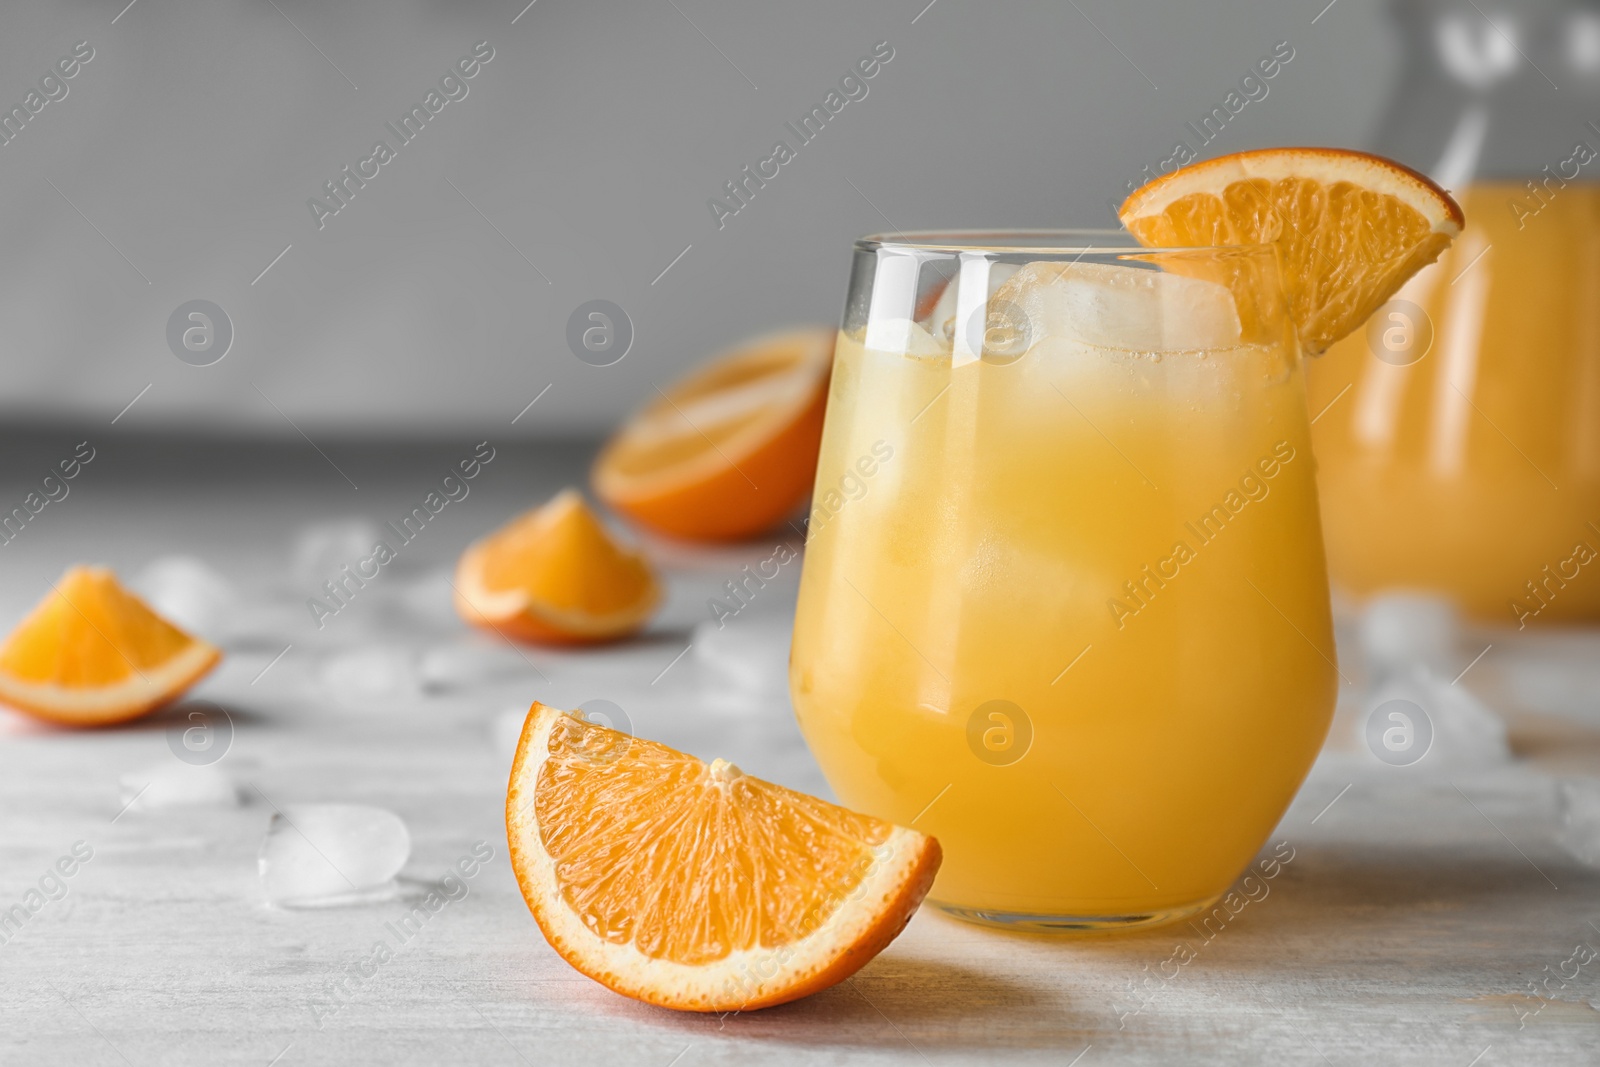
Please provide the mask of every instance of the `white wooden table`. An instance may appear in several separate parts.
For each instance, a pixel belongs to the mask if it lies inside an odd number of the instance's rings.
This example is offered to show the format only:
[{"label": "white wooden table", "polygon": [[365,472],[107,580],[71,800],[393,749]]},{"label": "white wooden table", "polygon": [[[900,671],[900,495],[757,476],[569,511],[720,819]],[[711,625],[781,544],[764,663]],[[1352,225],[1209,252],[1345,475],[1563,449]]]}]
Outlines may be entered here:
[{"label": "white wooden table", "polygon": [[[536,697],[562,706],[604,697],[626,709],[635,731],[802,789],[826,792],[779,688],[728,684],[690,643],[712,589],[772,547],[671,555],[672,602],[645,638],[608,652],[480,654],[503,670],[487,683],[364,700],[330,696],[324,666],[349,648],[425,649],[470,640],[450,616],[441,573],[468,540],[582,474],[585,449],[503,447],[494,464],[406,550],[404,559],[321,631],[290,610],[279,632],[238,648],[196,695],[228,709],[236,731],[221,766],[246,788],[242,807],[120,815],[119,777],[170,761],[168,731],[184,724],[182,709],[125,729],[69,734],[0,719],[0,909],[10,908],[79,840],[94,854],[0,949],[0,1061],[9,1064],[601,1063],[647,1065],[894,1062],[1475,1064],[1600,1062],[1600,959],[1537,1001],[1527,985],[1560,970],[1579,943],[1600,947],[1600,877],[1557,847],[1554,774],[1600,775],[1600,632],[1487,636],[1496,646],[1467,678],[1507,712],[1521,765],[1453,782],[1352,770],[1348,756],[1321,764],[1273,837],[1294,851],[1268,893],[1208,942],[1184,927],[1100,939],[1006,935],[922,912],[895,944],[851,981],[796,1005],[727,1018],[672,1014],[619,998],[570,969],[542,942],[506,864],[501,811],[508,756],[494,729],[497,713]],[[160,553],[193,553],[250,588],[280,582],[295,529],[339,515],[395,518],[470,444],[394,450],[326,446],[357,491],[309,448],[192,448],[108,439],[71,492],[0,553],[0,620],[8,627],[69,561],[101,560],[130,575]],[[414,840],[407,887],[434,880],[481,839],[495,859],[387,963],[362,976],[361,963],[406,905],[397,901],[323,912],[267,909],[259,898],[255,854],[273,807],[305,800],[380,804],[404,816]],[[29,437],[5,447],[6,500],[71,442]],[[792,574],[730,624],[769,634],[793,602]],[[1170,964],[1181,941],[1194,958]]]}]

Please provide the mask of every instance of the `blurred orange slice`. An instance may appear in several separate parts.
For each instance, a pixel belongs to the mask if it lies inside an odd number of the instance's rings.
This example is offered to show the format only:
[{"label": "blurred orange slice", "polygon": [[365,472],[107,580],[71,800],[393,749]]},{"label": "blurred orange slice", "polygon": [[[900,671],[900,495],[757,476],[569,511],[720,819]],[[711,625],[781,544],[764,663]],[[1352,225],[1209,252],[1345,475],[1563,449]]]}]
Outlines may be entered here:
[{"label": "blurred orange slice", "polygon": [[721,759],[708,764],[655,742],[639,740],[535,702],[525,722],[509,783],[506,814],[511,860],[524,896],[546,939],[570,965],[617,992],[662,1007],[700,1011],[747,1010],[779,1004],[819,991],[848,977],[885,948],[910,920],[932,882],[942,855],[935,839],[749,776]]},{"label": "blurred orange slice", "polygon": [[1285,148],[1242,152],[1187,166],[1150,182],[1129,196],[1118,213],[1123,224],[1145,247],[1203,247],[1268,243],[1277,245],[1282,280],[1304,350],[1314,355],[1362,325],[1406,280],[1441,254],[1465,224],[1461,209],[1446,192],[1424,176],[1382,157],[1341,149]]},{"label": "blurred orange slice", "polygon": [[721,541],[749,537],[771,528],[792,513],[810,492],[814,481],[836,330],[818,327],[760,337],[718,357],[651,399],[606,445],[593,467],[593,490],[609,506],[649,529],[683,539]]},{"label": "blurred orange slice", "polygon": [[646,558],[619,546],[577,491],[567,488],[543,506],[523,514],[494,533],[469,547],[457,564],[454,599],[460,616],[471,623],[531,641],[565,644],[596,642],[620,637],[643,627],[660,600],[660,587]]},{"label": "blurred orange slice", "polygon": [[47,596],[23,619],[0,647],[0,701],[33,716],[64,725],[99,726],[133,719],[171,702],[211,670],[221,658],[220,650],[179,630],[122,587],[111,570],[101,567],[76,566],[69,568]]}]

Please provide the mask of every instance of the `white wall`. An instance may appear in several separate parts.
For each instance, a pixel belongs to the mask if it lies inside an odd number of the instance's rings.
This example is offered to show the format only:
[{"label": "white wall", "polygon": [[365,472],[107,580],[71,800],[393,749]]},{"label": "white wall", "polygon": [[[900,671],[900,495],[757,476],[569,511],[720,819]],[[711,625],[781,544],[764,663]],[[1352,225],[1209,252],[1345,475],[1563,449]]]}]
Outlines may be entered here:
[{"label": "white wall", "polygon": [[[324,434],[469,432],[505,424],[548,383],[553,387],[513,432],[597,432],[709,350],[790,321],[835,321],[842,303],[850,239],[866,231],[923,227],[1110,225],[1109,200],[1144,163],[1154,163],[1277,42],[1288,41],[1296,56],[1206,152],[1282,143],[1363,144],[1375,124],[1397,62],[1381,9],[1364,0],[1340,0],[1314,23],[1322,1],[1236,0],[1202,3],[979,3],[963,0],[738,5],[727,0],[538,1],[513,24],[523,1],[276,0],[112,0],[7,6],[0,18],[0,103],[15,103],[82,39],[95,55],[0,153],[0,416],[8,422],[109,420],[149,384],[118,428],[207,429]],[[486,39],[495,58],[320,231],[306,201],[382,136],[458,59]],[[744,165],[766,158],[784,131],[880,40],[894,59],[720,231],[706,203]],[[564,340],[568,314],[589,298],[609,298],[629,311],[637,335],[627,359],[606,369],[581,364]],[[207,368],[179,362],[164,336],[172,310],[196,297],[221,305],[237,333],[227,357]]]}]

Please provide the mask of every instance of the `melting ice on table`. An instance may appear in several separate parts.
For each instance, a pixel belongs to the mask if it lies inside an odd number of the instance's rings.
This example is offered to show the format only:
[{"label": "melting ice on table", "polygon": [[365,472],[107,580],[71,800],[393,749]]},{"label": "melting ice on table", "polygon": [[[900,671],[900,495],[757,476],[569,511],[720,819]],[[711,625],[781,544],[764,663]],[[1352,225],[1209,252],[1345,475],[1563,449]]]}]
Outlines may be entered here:
[{"label": "melting ice on table", "polygon": [[388,899],[396,890],[395,877],[409,858],[411,843],[404,821],[396,814],[380,807],[355,804],[319,803],[286,805],[274,812],[258,854],[258,873],[267,902],[288,907],[317,907]]},{"label": "melting ice on table", "polygon": [[1458,656],[1459,622],[1455,609],[1446,598],[1421,592],[1395,591],[1373,597],[1361,618],[1360,645],[1370,672],[1379,676],[1398,670],[1407,671],[1416,666],[1424,666],[1437,673],[1448,673]]},{"label": "melting ice on table", "polygon": [[372,554],[374,547],[381,538],[379,527],[368,519],[351,518],[310,524],[297,531],[292,542],[290,554],[290,579],[301,587],[314,591],[322,582],[333,580],[344,566],[353,565]]},{"label": "melting ice on table", "polygon": [[129,584],[157,613],[190,633],[229,648],[251,644],[276,645],[304,631],[306,615],[302,602],[288,602],[263,596],[260,589],[243,591],[203,560],[192,556],[170,555],[155,559],[137,573]]},{"label": "melting ice on table", "polygon": [[143,812],[192,807],[235,807],[239,802],[238,789],[230,776],[214,765],[196,765],[170,760],[163,763],[121,776],[119,782],[125,811]]},{"label": "melting ice on table", "polygon": [[[1373,597],[1361,618],[1359,643],[1368,685],[1365,716],[1361,724],[1365,749],[1387,765],[1416,766],[1422,773],[1485,769],[1506,764],[1512,757],[1503,720],[1459,680],[1462,657],[1459,620],[1455,609],[1447,599],[1422,592],[1396,591]],[[1403,746],[1417,746],[1408,756]]]},{"label": "melting ice on table", "polygon": [[414,650],[404,646],[377,644],[351,647],[331,652],[319,661],[316,675],[334,697],[346,703],[363,704],[382,698],[414,698],[421,695],[423,683],[419,658]]},{"label": "melting ice on table", "polygon": [[[1367,702],[1368,718],[1362,725],[1366,749],[1379,760],[1392,765],[1411,766],[1425,772],[1446,772],[1489,769],[1508,763],[1512,758],[1503,721],[1481,700],[1463,686],[1455,685],[1423,666],[1393,677],[1373,691]],[[1406,750],[1416,745],[1412,758],[1406,758]],[[1385,758],[1386,754],[1396,754],[1396,758]]]},{"label": "melting ice on table", "polygon": [[191,633],[199,635],[217,635],[228,627],[236,616],[239,600],[237,592],[225,578],[202,560],[191,556],[173,555],[158,558],[144,567],[130,584],[158,614]]},{"label": "melting ice on table", "polygon": [[491,743],[497,753],[509,761],[516,753],[529,710],[529,705],[520,703],[504,709],[496,714],[490,722],[488,727]]},{"label": "melting ice on table", "polygon": [[1576,858],[1590,867],[1600,868],[1600,779],[1572,779],[1561,784],[1559,792],[1562,817],[1562,826],[1559,837],[1560,843]]}]

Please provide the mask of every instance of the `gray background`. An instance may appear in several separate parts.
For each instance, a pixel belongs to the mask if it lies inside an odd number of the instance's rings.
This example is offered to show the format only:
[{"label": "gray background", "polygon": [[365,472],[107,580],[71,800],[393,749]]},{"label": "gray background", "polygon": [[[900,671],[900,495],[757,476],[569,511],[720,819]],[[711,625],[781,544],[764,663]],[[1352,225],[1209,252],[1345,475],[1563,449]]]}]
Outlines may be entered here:
[{"label": "gray background", "polygon": [[[0,19],[0,102],[10,107],[80,39],[96,56],[0,155],[0,416],[10,425],[104,425],[139,395],[116,429],[294,435],[290,420],[313,435],[596,434],[697,359],[749,335],[792,323],[837,321],[853,236],[889,228],[1112,225],[1108,202],[1144,164],[1154,164],[1280,40],[1296,56],[1205,152],[1287,143],[1365,144],[1399,65],[1383,8],[1366,0],[1155,2],[976,3],[960,0],[744,5],[715,0],[576,3],[569,0],[418,1],[116,0],[7,5]],[[305,202],[346,164],[352,164],[475,43],[485,39],[496,55],[445,110],[320,232]],[[774,141],[880,39],[894,47],[893,61],[720,232],[705,202],[744,166],[769,156]],[[608,369],[581,364],[564,343],[567,315],[590,298],[611,299],[629,311],[637,334],[630,356]],[[218,303],[234,322],[233,350],[209,368],[180,363],[164,341],[168,315],[192,298]],[[512,428],[508,421],[549,384],[550,392]]]}]

